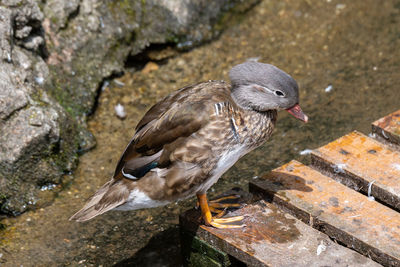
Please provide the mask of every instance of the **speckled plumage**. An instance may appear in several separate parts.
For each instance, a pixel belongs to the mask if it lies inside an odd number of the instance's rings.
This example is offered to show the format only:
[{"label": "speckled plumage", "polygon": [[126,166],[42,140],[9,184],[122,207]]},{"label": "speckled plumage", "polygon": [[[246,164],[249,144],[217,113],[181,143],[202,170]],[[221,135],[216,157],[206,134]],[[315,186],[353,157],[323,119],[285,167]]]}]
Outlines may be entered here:
[{"label": "speckled plumage", "polygon": [[[273,109],[261,110],[240,106],[234,97],[231,85],[223,81],[208,81],[180,89],[170,94],[151,108],[137,125],[135,134],[123,154],[116,168],[113,179],[104,185],[83,208],[71,218],[78,221],[84,221],[114,208],[124,210],[159,206],[198,194],[204,194],[219,178],[226,171],[242,156],[264,143],[271,136],[277,116],[277,111]],[[262,89],[254,85],[251,90],[259,93]]]}]

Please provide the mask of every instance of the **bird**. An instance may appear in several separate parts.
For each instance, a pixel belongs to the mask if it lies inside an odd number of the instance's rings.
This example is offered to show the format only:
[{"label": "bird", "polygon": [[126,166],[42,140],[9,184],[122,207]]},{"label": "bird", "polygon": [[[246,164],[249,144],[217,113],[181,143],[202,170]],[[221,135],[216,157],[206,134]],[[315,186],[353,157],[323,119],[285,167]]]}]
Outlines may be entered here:
[{"label": "bird", "polygon": [[205,225],[217,228],[238,228],[244,226],[236,222],[243,220],[243,216],[224,218],[212,215],[206,193],[209,188],[232,166],[243,156],[263,144],[271,135],[277,119],[277,111],[284,110],[303,122],[307,122],[308,118],[299,106],[299,88],[297,82],[288,74],[274,65],[258,62],[247,61],[233,67],[229,72],[230,83],[224,81],[212,80],[184,87],[173,92],[150,108],[137,125],[133,137],[125,149],[117,165],[112,179],[103,185],[78,212],[69,219],[80,222],[89,220],[110,210],[135,210],[162,206],[185,199],[196,195],[201,211],[201,216]]}]

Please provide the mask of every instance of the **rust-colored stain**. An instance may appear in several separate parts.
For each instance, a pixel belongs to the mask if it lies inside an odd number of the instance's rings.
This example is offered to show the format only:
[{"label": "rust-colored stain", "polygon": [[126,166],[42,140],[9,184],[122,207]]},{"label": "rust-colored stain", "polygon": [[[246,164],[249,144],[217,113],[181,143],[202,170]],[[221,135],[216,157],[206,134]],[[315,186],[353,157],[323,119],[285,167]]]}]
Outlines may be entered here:
[{"label": "rust-colored stain", "polygon": [[258,205],[250,205],[236,211],[235,215],[243,215],[248,216],[242,221],[247,225],[239,231],[236,229],[217,229],[213,227],[201,226],[203,228],[222,239],[227,240],[235,236],[235,239],[232,239],[232,243],[239,247],[240,245],[245,243],[249,244],[260,243],[287,243],[296,240],[300,234],[299,230],[295,227],[295,219],[288,218],[275,207],[267,207],[265,203],[263,201]]},{"label": "rust-colored stain", "polygon": [[398,110],[394,112],[372,123],[374,124],[374,125],[386,130],[393,129],[391,128],[398,130],[396,131],[400,131],[400,110]]},{"label": "rust-colored stain", "polygon": [[[376,248],[384,254],[388,255],[400,264],[400,213],[393,210],[375,201],[371,201],[365,196],[339,183],[315,170],[296,161],[293,161],[274,170],[273,174],[254,182],[256,186],[269,194],[274,194],[274,201],[278,200],[290,209],[299,210],[313,216],[336,229],[338,235],[345,233],[363,242],[370,247]],[[364,153],[365,146],[371,146],[385,157],[391,154],[375,144],[366,137],[355,132],[341,139],[341,146],[330,143],[330,151],[335,151],[335,156],[342,155],[345,163],[357,164],[355,159],[344,158],[354,153]],[[293,176],[302,178],[312,190],[293,190],[297,183],[289,177]],[[343,145],[350,154],[344,155],[338,152]],[[348,241],[347,245],[351,248],[353,238],[343,239]],[[285,192],[285,198],[280,197],[280,192]],[[371,163],[376,164],[377,159]]]},{"label": "rust-colored stain", "polygon": [[400,110],[398,110],[372,123],[374,131],[381,135],[386,139],[393,139],[394,142],[399,143],[400,141]]},{"label": "rust-colored stain", "polygon": [[[360,179],[365,180],[367,184],[374,181],[373,186],[381,187],[395,197],[400,201],[400,153],[389,148],[383,144],[356,131],[355,131],[313,151],[312,155],[317,157],[326,164],[338,174],[345,173],[349,173],[354,175]],[[368,188],[363,188],[364,192]],[[341,152],[346,151],[346,153]]]}]

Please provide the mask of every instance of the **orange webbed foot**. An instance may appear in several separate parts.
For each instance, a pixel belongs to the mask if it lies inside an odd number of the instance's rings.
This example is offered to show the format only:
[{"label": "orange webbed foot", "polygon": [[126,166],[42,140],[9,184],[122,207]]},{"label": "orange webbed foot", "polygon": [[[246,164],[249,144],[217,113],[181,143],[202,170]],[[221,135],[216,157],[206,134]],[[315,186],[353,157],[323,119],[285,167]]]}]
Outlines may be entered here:
[{"label": "orange webbed foot", "polygon": [[[241,197],[237,195],[223,197],[210,202],[210,206],[209,205],[207,199],[206,194],[197,194],[198,202],[201,209],[203,219],[206,225],[209,225],[219,229],[225,229],[240,228],[245,227],[245,224],[236,224],[244,219],[244,216],[238,216],[227,218],[220,218],[226,214],[226,208],[233,207],[240,207],[240,204],[236,203],[219,203],[219,201],[230,199],[237,199]],[[218,214],[213,218],[211,212]],[[221,207],[223,210],[221,211]],[[212,202],[214,205],[211,204]]]}]

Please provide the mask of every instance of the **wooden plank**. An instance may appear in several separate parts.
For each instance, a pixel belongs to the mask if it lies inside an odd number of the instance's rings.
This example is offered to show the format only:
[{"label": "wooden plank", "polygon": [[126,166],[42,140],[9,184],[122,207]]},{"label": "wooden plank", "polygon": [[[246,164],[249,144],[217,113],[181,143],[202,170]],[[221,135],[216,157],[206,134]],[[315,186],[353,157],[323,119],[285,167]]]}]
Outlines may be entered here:
[{"label": "wooden plank", "polygon": [[394,144],[399,145],[400,145],[400,110],[398,110],[372,123],[372,132],[376,134],[386,140]]},{"label": "wooden plank", "polygon": [[371,201],[365,196],[339,183],[315,170],[296,161],[293,161],[275,170],[261,178],[250,183],[251,191],[261,193],[300,219],[344,244],[386,266],[400,266],[400,214],[393,210],[375,201]]},{"label": "wooden plank", "polygon": [[400,210],[400,153],[391,149],[387,146],[375,140],[355,131],[311,152],[312,164],[324,173],[338,181],[358,191],[368,194],[368,187],[371,182],[371,195],[396,209]]},{"label": "wooden plank", "polygon": [[363,266],[380,266],[379,264],[361,255],[330,240],[328,236],[316,230],[279,209],[275,206],[262,200],[246,206],[231,213],[226,217],[238,215],[248,215],[244,220],[246,227],[239,229],[218,229],[201,225],[200,212],[194,209],[186,212],[180,218],[180,224],[183,229],[193,232],[198,237],[210,244],[250,266]]},{"label": "wooden plank", "polygon": [[181,246],[181,250],[183,258],[183,266],[211,266],[226,267],[236,264],[229,259],[229,255],[217,249],[193,234],[181,228],[180,231]]}]

